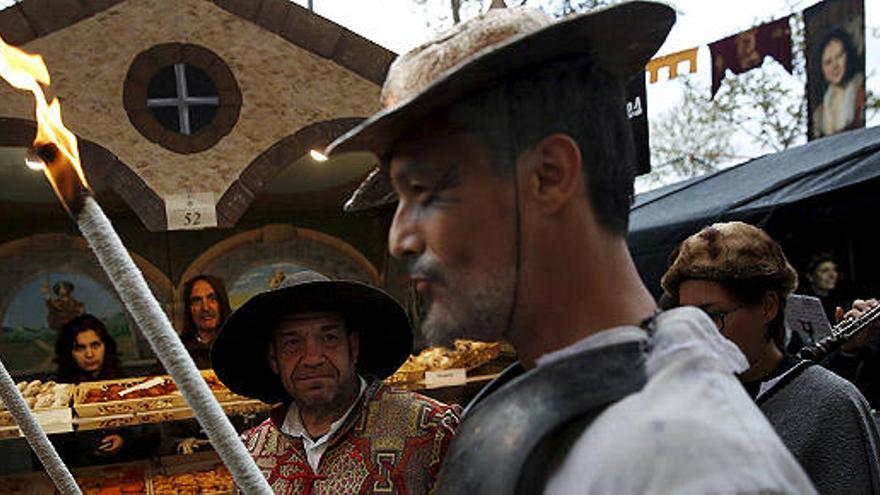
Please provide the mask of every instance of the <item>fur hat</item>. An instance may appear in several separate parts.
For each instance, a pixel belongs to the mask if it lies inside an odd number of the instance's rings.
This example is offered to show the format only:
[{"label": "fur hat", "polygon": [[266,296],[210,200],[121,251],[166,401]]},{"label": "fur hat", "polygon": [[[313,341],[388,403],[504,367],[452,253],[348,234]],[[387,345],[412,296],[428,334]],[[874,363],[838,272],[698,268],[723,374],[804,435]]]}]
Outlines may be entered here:
[{"label": "fur hat", "polygon": [[677,301],[680,284],[685,280],[694,279],[715,281],[764,279],[774,288],[782,292],[782,296],[786,297],[796,289],[798,281],[797,273],[787,260],[780,246],[763,229],[741,222],[717,223],[705,228],[683,241],[673,254],[674,260],[660,282],[666,294]]},{"label": "fur hat", "polygon": [[[394,142],[420,121],[476,92],[489,88],[505,78],[565,57],[576,56],[590,57],[599,67],[612,76],[624,81],[639,73],[662,44],[675,21],[675,10],[661,2],[631,1],[556,21],[548,15],[532,8],[491,9],[486,13],[455,26],[451,30],[397,58],[390,68],[380,97],[383,109],[332,143],[326,150],[327,154],[349,151],[369,151],[381,158],[385,156]],[[387,171],[380,168],[369,175],[345,206],[346,210],[358,210],[394,201],[396,197],[389,181]]]}]

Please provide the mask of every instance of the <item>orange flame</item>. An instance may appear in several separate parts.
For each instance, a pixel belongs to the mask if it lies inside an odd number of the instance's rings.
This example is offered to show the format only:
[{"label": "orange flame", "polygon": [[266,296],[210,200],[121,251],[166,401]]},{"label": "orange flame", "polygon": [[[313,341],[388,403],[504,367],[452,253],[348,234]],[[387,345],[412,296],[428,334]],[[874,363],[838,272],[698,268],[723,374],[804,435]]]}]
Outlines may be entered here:
[{"label": "orange flame", "polygon": [[[50,78],[47,68],[41,56],[31,54],[9,45],[0,36],[0,76],[14,87],[32,92],[36,103],[37,134],[33,144],[35,149],[52,143],[56,146],[61,156],[54,161],[62,160],[74,169],[82,185],[89,188],[81,166],[76,136],[62,124],[60,103],[56,97],[48,105],[40,84],[50,85]],[[46,167],[46,174],[56,191],[58,192],[56,180]]]}]

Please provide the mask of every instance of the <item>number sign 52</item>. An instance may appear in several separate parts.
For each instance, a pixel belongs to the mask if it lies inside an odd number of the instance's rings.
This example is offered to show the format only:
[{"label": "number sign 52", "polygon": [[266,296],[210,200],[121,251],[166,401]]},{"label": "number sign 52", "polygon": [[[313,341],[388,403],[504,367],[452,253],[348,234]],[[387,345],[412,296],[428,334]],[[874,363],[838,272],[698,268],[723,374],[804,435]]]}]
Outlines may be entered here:
[{"label": "number sign 52", "polygon": [[168,230],[193,230],[213,227],[217,226],[215,201],[213,192],[193,193],[169,195],[165,197]]}]

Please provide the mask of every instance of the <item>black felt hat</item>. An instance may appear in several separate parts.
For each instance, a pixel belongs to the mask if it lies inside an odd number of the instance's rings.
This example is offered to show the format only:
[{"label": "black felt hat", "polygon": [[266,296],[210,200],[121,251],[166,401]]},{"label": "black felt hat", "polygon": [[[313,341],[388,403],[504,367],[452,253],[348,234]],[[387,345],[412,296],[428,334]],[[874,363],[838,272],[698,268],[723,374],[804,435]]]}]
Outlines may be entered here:
[{"label": "black felt hat", "polygon": [[279,378],[270,368],[267,351],[274,325],[281,316],[304,312],[323,311],[336,312],[344,316],[351,327],[359,332],[359,354],[356,368],[361,375],[381,379],[388,377],[402,365],[412,350],[413,340],[411,328],[405,311],[393,297],[380,289],[355,281],[330,280],[314,272],[308,272],[306,278],[301,275],[284,287],[256,295],[233,313],[224,323],[214,341],[211,352],[212,365],[219,379],[234,393],[269,403],[281,402],[290,398]]}]

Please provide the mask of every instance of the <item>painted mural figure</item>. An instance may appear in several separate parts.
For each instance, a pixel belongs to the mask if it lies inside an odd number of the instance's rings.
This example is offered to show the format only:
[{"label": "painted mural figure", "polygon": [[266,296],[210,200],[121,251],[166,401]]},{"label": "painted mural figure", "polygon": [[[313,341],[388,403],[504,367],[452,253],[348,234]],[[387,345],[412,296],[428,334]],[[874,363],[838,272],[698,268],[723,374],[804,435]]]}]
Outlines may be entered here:
[{"label": "painted mural figure", "polygon": [[[48,312],[47,319],[47,323],[50,328],[58,333],[64,324],[76,317],[85,313],[85,305],[73,298],[74,284],[65,280],[61,280],[54,284],[50,293],[48,284],[44,284],[42,290],[46,298],[46,304]],[[50,294],[54,293],[55,297]]]},{"label": "painted mural figure", "polygon": [[820,45],[821,80],[817,78],[825,89],[821,100],[813,113],[813,128],[814,138],[830,135],[846,130],[862,127],[864,123],[865,97],[864,74],[856,69],[857,51],[850,35],[842,30],[838,29],[831,32]]},{"label": "painted mural figure", "polygon": [[284,282],[287,277],[283,269],[277,268],[272,275],[268,281],[268,286],[270,290],[274,290],[280,288]]}]

